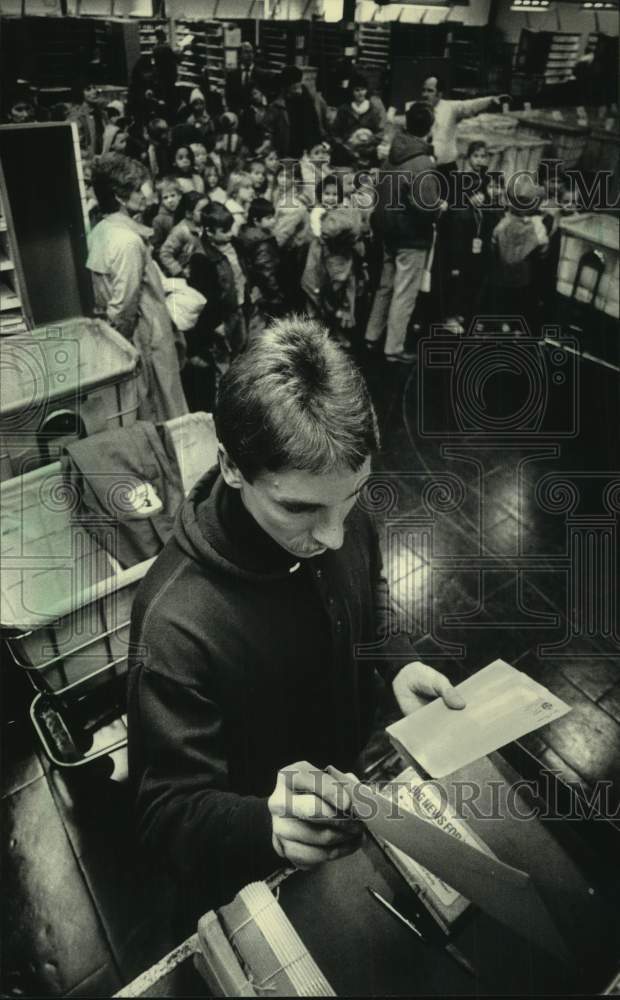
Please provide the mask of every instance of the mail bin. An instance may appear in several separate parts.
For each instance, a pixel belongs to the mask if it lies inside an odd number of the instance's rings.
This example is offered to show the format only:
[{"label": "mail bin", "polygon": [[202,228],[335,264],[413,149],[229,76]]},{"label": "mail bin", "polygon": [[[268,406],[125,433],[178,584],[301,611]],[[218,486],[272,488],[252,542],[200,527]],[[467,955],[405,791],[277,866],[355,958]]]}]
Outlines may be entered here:
[{"label": "mail bin", "polygon": [[[154,560],[150,558],[123,570],[82,525],[74,523],[72,515],[77,499],[63,481],[60,463],[54,463],[0,484],[2,539],[1,544],[3,571],[0,587],[0,624],[5,632],[7,644],[17,665],[27,670],[36,688],[64,696],[103,683],[126,670],[131,607],[137,586]],[[216,442],[212,416],[194,412],[166,423],[177,456],[185,492],[216,460]]]},{"label": "mail bin", "polygon": [[132,345],[109,325],[98,319],[75,318],[0,340],[0,365],[2,372],[2,400],[0,406],[0,479],[9,479],[55,460],[63,442],[113,428],[131,425],[136,421],[139,401],[140,357]]},{"label": "mail bin", "polygon": [[[457,162],[460,170],[467,170],[466,155],[469,144],[474,141],[482,141],[487,144],[489,155],[488,170],[503,173],[506,182],[518,171],[528,171],[536,173],[547,146],[546,141],[536,136],[526,137],[517,133],[515,128],[500,131],[496,124],[480,121],[485,115],[474,119],[466,119],[459,123],[456,134],[458,155]],[[503,123],[507,116],[496,116]]]},{"label": "mail bin", "polygon": [[549,157],[560,161],[561,166],[565,169],[576,166],[586,146],[591,131],[587,120],[577,118],[573,111],[558,112],[559,117],[555,117],[553,112],[538,110],[533,111],[514,113],[518,123],[517,130],[517,138],[525,137],[543,139],[547,140],[549,147]]}]

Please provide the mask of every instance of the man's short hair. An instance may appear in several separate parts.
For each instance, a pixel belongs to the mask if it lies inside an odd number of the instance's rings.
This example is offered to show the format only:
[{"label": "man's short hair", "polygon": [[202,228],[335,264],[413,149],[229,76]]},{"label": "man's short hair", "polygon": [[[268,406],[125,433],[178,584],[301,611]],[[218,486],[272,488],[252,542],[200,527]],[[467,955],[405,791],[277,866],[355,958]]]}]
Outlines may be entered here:
[{"label": "man's short hair", "polygon": [[294,315],[276,321],[236,359],[221,379],[215,413],[217,437],[246,480],[251,482],[264,471],[299,470],[319,475],[342,469],[357,471],[380,443],[376,418],[363,376],[355,364],[330,337],[328,332],[319,322]]},{"label": "man's short hair", "polygon": [[435,80],[436,85],[436,89],[439,94],[444,94],[446,87],[443,78],[435,74],[431,74],[426,80]]},{"label": "man's short hair", "polygon": [[406,123],[406,128],[409,133],[417,137],[425,137],[431,130],[434,119],[433,113],[427,105],[421,102],[415,102],[407,109],[405,117]]}]

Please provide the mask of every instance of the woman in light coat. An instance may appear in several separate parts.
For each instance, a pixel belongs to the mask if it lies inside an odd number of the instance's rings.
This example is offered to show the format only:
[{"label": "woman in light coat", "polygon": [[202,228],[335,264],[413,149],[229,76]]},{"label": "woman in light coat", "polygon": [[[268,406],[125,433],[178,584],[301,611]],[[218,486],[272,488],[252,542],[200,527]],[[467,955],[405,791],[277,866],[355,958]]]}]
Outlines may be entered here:
[{"label": "woman in light coat", "polygon": [[121,154],[109,153],[96,158],[93,164],[93,187],[104,217],[90,233],[87,265],[93,276],[96,311],[133,344],[141,355],[144,386],[138,414],[140,419],[156,422],[170,419],[188,412],[179,372],[180,335],[175,335],[167,309],[159,272],[152,258],[149,243],[151,231],[138,220],[147,203],[141,190],[145,178],[144,168],[137,162]]}]

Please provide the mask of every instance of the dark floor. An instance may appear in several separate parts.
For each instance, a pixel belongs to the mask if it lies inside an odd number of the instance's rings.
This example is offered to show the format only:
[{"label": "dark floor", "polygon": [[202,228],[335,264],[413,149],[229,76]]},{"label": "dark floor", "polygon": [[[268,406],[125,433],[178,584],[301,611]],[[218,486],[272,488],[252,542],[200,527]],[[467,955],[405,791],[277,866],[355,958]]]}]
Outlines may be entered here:
[{"label": "dark floor", "polygon": [[[521,371],[509,367],[485,383],[497,355],[491,341],[478,347],[478,358],[454,358],[451,345],[438,343],[419,369],[368,361],[368,377],[381,425],[383,448],[372,498],[384,531],[386,567],[397,603],[415,640],[413,655],[444,670],[456,681],[500,656],[545,684],[573,707],[571,713],[525,740],[544,763],[591,791],[597,781],[617,782],[620,772],[620,650],[618,642],[618,513],[620,508],[618,372],[591,362],[557,357],[549,347],[530,371],[531,354],[521,345]],[[31,693],[8,662],[4,674],[3,771],[4,994],[12,996],[109,995],[162,955],[156,918],[131,845],[125,787],[96,774],[85,780],[50,768],[37,751],[26,708]],[[608,800],[611,808],[620,801],[617,783]]]}]

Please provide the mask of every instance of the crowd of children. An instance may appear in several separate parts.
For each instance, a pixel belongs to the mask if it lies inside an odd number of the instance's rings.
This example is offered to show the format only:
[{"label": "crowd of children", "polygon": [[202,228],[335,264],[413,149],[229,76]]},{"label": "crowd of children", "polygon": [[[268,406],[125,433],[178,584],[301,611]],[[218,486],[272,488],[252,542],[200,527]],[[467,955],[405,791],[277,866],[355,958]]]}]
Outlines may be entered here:
[{"label": "crowd of children", "polygon": [[[402,163],[432,167],[432,110],[415,103],[401,127],[385,121],[380,100],[369,97],[362,78],[355,77],[348,101],[332,119],[333,130],[296,160],[280,157],[262,126],[266,98],[254,85],[244,108],[210,117],[203,94],[195,90],[173,125],[159,114],[144,124],[140,143],[116,106],[108,110],[107,150],[139,159],[148,174],[142,186],[145,206],[138,220],[152,230],[151,251],[164,279],[182,279],[206,301],[191,328],[183,331],[188,347],[183,380],[190,407],[205,407],[204,394],[233,356],[274,317],[301,310],[320,318],[345,349],[381,353],[387,325],[387,360],[410,362],[404,339],[424,309],[417,291],[430,291],[428,313],[459,334],[478,313],[526,313],[533,324],[548,289],[540,286],[534,261],[551,252],[560,208],[556,191],[551,198],[531,177],[527,189],[488,173],[488,149],[482,140],[470,143],[465,166],[453,187],[461,196],[413,215],[414,236],[394,247],[380,209],[382,179],[398,168],[398,150],[404,148]],[[404,250],[416,259],[415,279],[398,267]],[[397,337],[390,337],[389,313],[399,311]],[[90,190],[92,225],[101,217]],[[84,149],[85,177],[89,176],[93,158]]]}]

